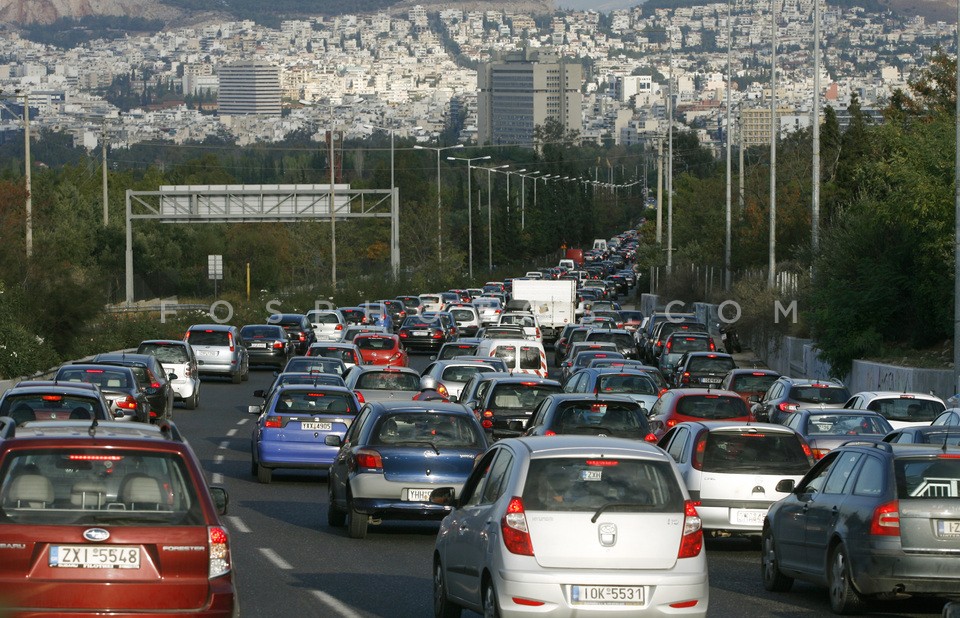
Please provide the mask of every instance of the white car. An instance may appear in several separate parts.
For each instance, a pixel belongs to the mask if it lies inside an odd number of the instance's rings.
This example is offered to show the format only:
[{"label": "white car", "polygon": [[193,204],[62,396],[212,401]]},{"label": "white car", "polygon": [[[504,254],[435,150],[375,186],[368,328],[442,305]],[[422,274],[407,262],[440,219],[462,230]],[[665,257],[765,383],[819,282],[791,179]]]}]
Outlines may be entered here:
[{"label": "white car", "polygon": [[788,495],[775,489],[780,481],[790,479],[797,483],[815,462],[809,447],[793,429],[778,424],[711,421],[689,421],[675,425],[657,443],[677,462],[688,492],[698,503],[698,510],[705,530],[752,537],[758,541],[768,509],[773,503]]},{"label": "white car", "polygon": [[311,310],[306,313],[307,318],[310,322],[315,334],[317,341],[338,341],[342,338],[342,333],[346,325],[343,315],[338,310]]},{"label": "white car", "polygon": [[480,318],[481,326],[484,327],[498,323],[500,315],[503,309],[502,304],[497,298],[487,297],[477,297],[472,303],[477,310]]},{"label": "white car", "polygon": [[463,607],[488,616],[705,616],[708,610],[709,584],[700,517],[672,460],[660,448],[638,441],[607,437],[559,435],[502,439],[483,455],[457,496],[453,486],[433,490],[430,502],[451,505],[454,510],[441,522],[432,563],[435,616],[456,616]]},{"label": "white car", "polygon": [[441,311],[444,304],[444,300],[440,294],[422,294],[419,296],[421,303],[420,314],[428,312]]},{"label": "white car", "polygon": [[543,344],[543,337],[538,318],[533,313],[525,312],[505,312],[501,314],[497,325],[511,325],[522,326],[525,338]]},{"label": "white car", "polygon": [[168,375],[175,375],[170,381],[174,394],[175,401],[181,401],[187,410],[195,409],[199,404],[201,382],[199,376],[197,358],[191,345],[181,340],[148,340],[140,343],[137,350],[137,354],[149,354],[155,356]]},{"label": "white car", "polygon": [[931,424],[946,408],[944,401],[937,396],[925,393],[892,391],[857,392],[844,404],[843,408],[869,410],[877,412],[886,418],[894,429]]}]

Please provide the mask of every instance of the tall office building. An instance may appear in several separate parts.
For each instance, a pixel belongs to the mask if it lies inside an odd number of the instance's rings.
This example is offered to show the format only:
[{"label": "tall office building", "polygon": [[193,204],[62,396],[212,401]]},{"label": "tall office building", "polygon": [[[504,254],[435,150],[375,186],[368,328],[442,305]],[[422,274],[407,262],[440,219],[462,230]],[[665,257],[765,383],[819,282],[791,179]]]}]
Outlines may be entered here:
[{"label": "tall office building", "polygon": [[555,53],[526,49],[500,55],[495,61],[482,64],[478,71],[478,141],[482,145],[511,144],[533,146],[534,128],[551,118],[561,123],[566,131],[582,131],[581,95],[582,67],[579,63],[562,61]]},{"label": "tall office building", "polygon": [[250,61],[221,66],[218,73],[219,79],[218,102],[220,115],[281,115],[281,91],[279,67],[264,62]]}]

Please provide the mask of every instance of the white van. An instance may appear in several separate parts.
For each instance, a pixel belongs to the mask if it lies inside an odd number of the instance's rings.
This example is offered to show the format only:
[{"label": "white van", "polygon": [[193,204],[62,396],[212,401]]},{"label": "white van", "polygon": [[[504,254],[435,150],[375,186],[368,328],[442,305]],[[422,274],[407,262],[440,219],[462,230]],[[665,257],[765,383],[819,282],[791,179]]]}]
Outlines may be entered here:
[{"label": "white van", "polygon": [[571,259],[560,259],[558,265],[559,267],[564,268],[568,271],[573,271],[577,268],[575,262]]},{"label": "white van", "polygon": [[608,251],[608,246],[606,239],[595,239],[593,242],[593,249],[595,250]]},{"label": "white van", "polygon": [[539,376],[544,378],[548,377],[548,367],[544,348],[541,342],[524,339],[483,339],[480,343],[476,352],[477,357],[495,357],[503,359],[507,366],[507,370],[512,373],[525,373]]}]

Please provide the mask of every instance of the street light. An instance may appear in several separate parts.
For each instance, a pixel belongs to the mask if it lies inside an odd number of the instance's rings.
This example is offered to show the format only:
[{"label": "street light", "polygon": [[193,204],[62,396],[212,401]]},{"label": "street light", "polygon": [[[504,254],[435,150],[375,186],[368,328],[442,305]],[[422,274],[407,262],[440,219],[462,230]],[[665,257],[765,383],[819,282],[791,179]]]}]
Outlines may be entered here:
[{"label": "street light", "polygon": [[482,160],[487,160],[491,159],[491,155],[485,155],[487,156],[468,158],[446,157],[451,161],[466,161],[468,169],[468,232],[469,237],[468,242],[469,277],[472,285],[473,277],[473,253],[472,230],[472,199],[471,170],[473,161]]},{"label": "street light", "polygon": [[[28,93],[19,89],[14,89],[14,97],[23,97],[24,105],[22,119],[23,120],[25,137],[24,147],[25,169],[25,186],[26,190],[25,207],[25,246],[26,256],[29,260],[32,256],[32,192],[31,167],[29,108]],[[10,109],[3,105],[11,115],[16,116]]]},{"label": "street light", "polygon": [[506,212],[508,221],[509,221],[510,207],[510,176],[513,174],[520,174],[527,171],[525,168],[518,170],[509,172],[505,172],[507,177],[506,186],[506,199],[507,197]]},{"label": "street light", "polygon": [[[534,171],[527,174],[517,174],[521,176],[521,230],[525,229],[525,178],[535,176],[541,173],[540,171]],[[536,191],[536,185],[533,190]]]},{"label": "street light", "polygon": [[438,245],[438,263],[442,265],[442,217],[441,202],[440,181],[441,177],[440,172],[440,152],[444,150],[453,149],[459,149],[464,147],[462,143],[457,145],[445,147],[430,147],[419,145],[414,145],[414,149],[421,150],[432,150],[437,152],[437,203],[438,225],[437,235]]},{"label": "street light", "polygon": [[488,272],[492,274],[492,183],[491,185],[492,172],[510,167],[509,163],[499,166],[478,168],[481,169],[485,169],[488,173]]},{"label": "street light", "polygon": [[[395,169],[394,158],[395,151],[394,144],[395,133],[397,129],[396,127],[388,127],[369,124],[364,124],[365,128],[372,129],[377,129],[389,132],[390,136],[391,157],[390,161],[391,173],[391,181],[390,183],[391,191],[396,188],[394,173]],[[409,130],[419,130],[423,128],[418,126]]]}]

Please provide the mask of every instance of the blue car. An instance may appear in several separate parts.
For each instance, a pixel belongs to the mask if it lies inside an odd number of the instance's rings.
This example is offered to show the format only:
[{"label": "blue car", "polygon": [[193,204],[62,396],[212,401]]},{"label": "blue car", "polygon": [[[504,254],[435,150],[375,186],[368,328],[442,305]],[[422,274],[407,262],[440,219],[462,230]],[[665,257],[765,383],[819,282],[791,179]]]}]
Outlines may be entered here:
[{"label": "blue car", "polygon": [[[290,384],[276,389],[265,403],[253,431],[251,443],[251,472],[262,483],[270,483],[274,469],[328,469],[333,462],[339,448],[328,444],[327,437],[342,438],[351,425],[360,407],[353,392],[341,386]],[[257,413],[258,406],[251,406],[251,412]]]},{"label": "blue car", "polygon": [[326,439],[328,444],[339,446],[341,451],[330,469],[328,484],[329,492],[328,525],[336,527],[347,525],[350,538],[365,538],[371,519],[441,520],[450,512],[451,507],[430,502],[430,492],[439,487],[453,487],[457,494],[472,470],[476,459],[487,449],[487,439],[476,417],[464,405],[432,401],[408,401],[371,402],[365,405],[345,439],[332,435]]}]

